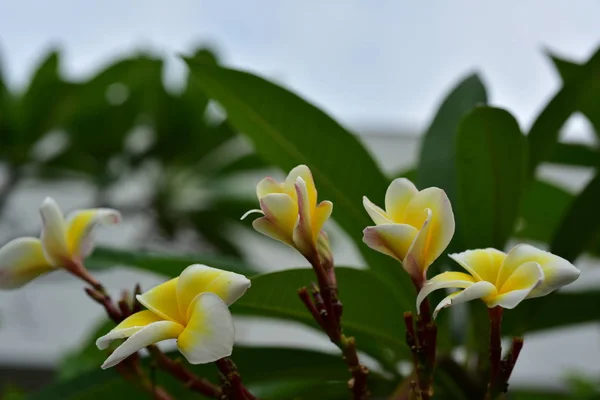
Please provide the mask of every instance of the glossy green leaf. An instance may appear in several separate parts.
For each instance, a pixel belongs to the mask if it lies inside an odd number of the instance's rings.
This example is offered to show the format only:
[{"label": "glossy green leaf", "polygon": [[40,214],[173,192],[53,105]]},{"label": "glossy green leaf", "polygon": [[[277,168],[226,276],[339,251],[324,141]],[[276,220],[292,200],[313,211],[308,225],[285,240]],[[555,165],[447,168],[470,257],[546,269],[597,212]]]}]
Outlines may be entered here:
[{"label": "glossy green leaf", "polygon": [[559,91],[553,97],[538,116],[531,128],[527,137],[529,142],[529,172],[532,177],[539,164],[549,159],[558,140],[560,129],[571,115],[578,110],[582,100],[589,96],[589,92],[596,91],[597,73],[600,68],[600,50],[599,48],[583,66],[575,73],[570,74]]},{"label": "glossy green leaf", "polygon": [[477,73],[468,76],[452,89],[443,101],[437,112],[422,141],[419,162],[417,172],[417,186],[421,189],[432,186],[444,189],[452,202],[456,202],[456,182],[457,178],[456,167],[456,143],[459,124],[464,116],[476,106],[485,104],[488,100],[485,88]]},{"label": "glossy green leaf", "polygon": [[574,325],[593,322],[597,322],[600,318],[597,311],[600,306],[600,291],[596,290],[571,293],[567,292],[560,292],[539,298],[526,300],[513,310],[507,310],[503,317],[503,334],[508,335],[522,335],[527,332],[532,332],[544,330],[561,328]]},{"label": "glossy green leaf", "polygon": [[[581,96],[578,100],[577,108],[590,122],[594,128],[597,137],[600,138],[600,114],[598,111],[600,108],[600,79],[592,79],[588,88],[582,92]],[[549,56],[560,75],[563,82],[567,82],[572,77],[577,76],[577,74],[585,73],[582,65],[550,53]]]},{"label": "glossy green leaf", "polygon": [[551,240],[553,234],[557,229],[564,214],[573,200],[574,196],[565,190],[545,181],[537,180],[527,186],[522,199],[519,219],[515,236],[520,238],[547,243]]},{"label": "glossy green leaf", "polygon": [[600,167],[600,152],[599,150],[583,144],[557,143],[554,147],[552,154],[548,162],[555,164],[562,164],[571,166],[592,167]]},{"label": "glossy green leaf", "polygon": [[[405,331],[402,318],[403,311],[415,311],[414,296],[411,292],[412,302],[406,302],[399,292],[400,288],[392,286],[390,282],[383,281],[369,271],[338,267],[336,271],[341,300],[344,305],[343,317],[342,321],[346,335],[356,336],[358,348],[370,354],[387,366],[408,356],[408,348],[405,342]],[[312,317],[298,297],[297,291],[300,287],[309,286],[315,279],[313,271],[309,269],[294,269],[257,276],[252,279],[252,288],[237,302],[232,307],[233,313],[276,317],[296,321],[316,328]]]},{"label": "glossy green leaf", "polygon": [[126,266],[138,268],[170,277],[177,276],[188,266],[192,264],[205,264],[217,268],[231,271],[247,275],[255,274],[256,270],[239,260],[218,256],[196,255],[173,255],[162,253],[157,253],[138,251],[133,251],[112,249],[104,247],[100,247],[95,249],[91,256],[86,261],[86,266],[91,269],[105,269],[117,266]]},{"label": "glossy green leaf", "polygon": [[467,248],[474,248],[491,246],[502,249],[514,229],[523,190],[526,167],[526,142],[515,119],[505,110],[489,107],[478,107],[466,116],[461,123],[458,130],[456,155],[458,192],[456,210],[463,227],[462,231],[464,242]]},{"label": "glossy green leaf", "polygon": [[295,94],[260,77],[244,72],[187,59],[193,81],[211,98],[220,103],[226,111],[229,120],[236,128],[251,139],[258,154],[268,162],[287,171],[300,164],[307,164],[313,173],[319,193],[319,198],[331,200],[334,204],[333,217],[354,241],[370,267],[396,280],[404,290],[409,290],[411,286],[408,276],[399,269],[394,261],[373,251],[362,243],[362,230],[372,223],[362,206],[362,195],[368,196],[374,201],[382,200],[389,182],[370,155],[361,144],[358,139],[325,113]]},{"label": "glossy green leaf", "polygon": [[554,234],[550,246],[550,250],[554,253],[572,261],[593,244],[600,234],[600,174],[597,174],[588,184],[584,189],[573,201],[561,220],[560,224]]},{"label": "glossy green leaf", "polygon": [[[295,349],[236,346],[232,357],[248,388],[263,399],[281,400],[288,399],[295,389],[298,396],[294,398],[307,400],[317,398],[322,394],[327,394],[327,399],[340,399],[348,396],[347,388],[348,372],[340,356],[306,350]],[[43,400],[58,399],[62,400],[83,399],[127,399],[144,397],[149,395],[120,376],[114,368],[104,371],[97,368],[92,370],[84,371],[78,376],[66,381],[59,382],[29,397],[30,400]],[[187,391],[184,386],[162,370],[156,370],[154,374],[156,383],[164,387],[178,399],[189,399],[198,398],[198,394]],[[188,366],[197,376],[204,377],[213,382],[217,382],[218,372],[213,364]],[[373,372],[371,376],[371,388],[375,394],[384,395],[393,389],[392,384]],[[180,357],[175,352],[171,357]]]}]

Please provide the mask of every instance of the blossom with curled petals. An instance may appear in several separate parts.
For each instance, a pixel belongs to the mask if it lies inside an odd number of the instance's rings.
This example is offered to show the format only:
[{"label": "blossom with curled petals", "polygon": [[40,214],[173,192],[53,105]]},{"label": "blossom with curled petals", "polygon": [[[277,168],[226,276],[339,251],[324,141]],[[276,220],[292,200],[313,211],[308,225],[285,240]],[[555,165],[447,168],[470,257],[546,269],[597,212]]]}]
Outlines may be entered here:
[{"label": "blossom with curled petals", "polygon": [[514,247],[508,254],[492,248],[471,250],[456,254],[449,255],[469,273],[457,272],[444,272],[427,281],[418,295],[417,300],[417,310],[421,302],[433,291],[445,288],[455,288],[462,289],[449,295],[439,303],[434,312],[434,318],[442,308],[476,299],[482,299],[489,308],[499,306],[506,309],[512,309],[525,299],[544,296],[565,285],[572,283],[579,277],[580,271],[568,261],[551,253],[540,250],[530,245],[521,244]]},{"label": "blossom with curled petals", "polygon": [[427,269],[442,253],[450,242],[455,230],[454,216],[450,202],[445,192],[441,189],[432,187],[419,191],[412,182],[405,178],[398,178],[391,183],[386,192],[385,199],[385,210],[372,203],[367,197],[363,197],[363,205],[376,226],[367,227],[363,232],[363,240],[370,248],[392,257],[400,261],[415,283],[419,285],[424,281]]},{"label": "blossom with curled petals", "polygon": [[83,261],[93,250],[92,230],[98,224],[117,224],[121,218],[120,213],[116,210],[104,208],[77,210],[68,215],[66,219],[55,201],[48,197],[44,201],[40,208],[43,225],[41,238],[25,237],[12,240],[0,249],[0,289],[15,289],[44,274],[59,268],[64,268],[91,283],[95,282],[88,273],[83,265]]},{"label": "blossom with curled petals", "polygon": [[109,357],[102,366],[103,370],[112,367],[131,355],[152,344],[169,339],[176,339],[179,350],[190,363],[197,364],[212,362],[231,355],[234,341],[234,325],[228,307],[243,295],[250,286],[250,282],[244,275],[196,264],[188,267],[179,276],[159,285],[137,297],[138,301],[148,309],[128,317],[108,333],[97,340],[96,344],[99,349],[106,349],[113,340],[127,338]]},{"label": "blossom with curled petals", "polygon": [[270,177],[266,177],[257,184],[257,194],[260,204],[260,210],[250,210],[241,219],[254,212],[265,215],[253,221],[253,226],[258,232],[287,244],[299,250],[303,255],[309,255],[316,250],[320,232],[326,220],[330,217],[333,205],[330,201],[323,201],[317,204],[317,192],[310,169],[305,165],[299,165],[290,171],[284,182],[278,182]]}]

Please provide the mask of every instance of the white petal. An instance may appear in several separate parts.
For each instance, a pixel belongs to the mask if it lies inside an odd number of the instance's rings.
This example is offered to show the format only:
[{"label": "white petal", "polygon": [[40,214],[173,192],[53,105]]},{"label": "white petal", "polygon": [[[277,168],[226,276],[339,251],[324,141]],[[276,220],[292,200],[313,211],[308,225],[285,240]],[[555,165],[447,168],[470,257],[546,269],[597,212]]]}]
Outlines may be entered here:
[{"label": "white petal", "polygon": [[130,316],[123,321],[105,335],[97,339],[96,346],[101,350],[107,349],[112,341],[129,337],[151,323],[158,322],[163,320],[160,316],[148,310],[144,310]]},{"label": "white petal", "polygon": [[418,190],[412,182],[405,178],[398,178],[393,180],[386,192],[385,201],[386,213],[391,220],[397,223],[404,223],[403,218],[406,209],[410,201],[418,192]]},{"label": "white petal", "polygon": [[131,336],[108,357],[102,366],[102,369],[107,369],[119,363],[131,355],[151,344],[157,343],[169,339],[173,339],[178,337],[184,329],[182,325],[171,321],[158,321],[150,324],[137,331]]},{"label": "white petal", "polygon": [[544,281],[530,293],[529,298],[544,296],[561,287],[571,283],[579,277],[580,271],[568,261],[551,253],[538,249],[533,246],[526,244],[521,244],[514,247],[507,256],[503,264],[498,278],[498,282],[503,284],[518,267],[527,262],[535,262],[539,264],[543,270],[544,276]]},{"label": "white petal", "polygon": [[0,289],[15,289],[21,287],[33,279],[54,269],[46,258],[44,254],[40,240],[36,238],[17,238],[4,245],[0,250]]},{"label": "white petal", "polygon": [[417,310],[420,310],[420,306],[423,300],[432,292],[440,289],[449,288],[459,288],[464,289],[474,284],[475,280],[472,276],[461,272],[445,272],[435,276],[426,282],[418,293],[416,305]]},{"label": "white petal", "polygon": [[480,281],[461,291],[451,294],[442,300],[434,310],[433,317],[436,318],[439,311],[443,308],[477,299],[483,298],[492,295],[496,294],[496,289],[494,285],[485,281]]},{"label": "white petal", "polygon": [[45,254],[49,261],[55,266],[62,266],[70,260],[70,255],[68,249],[66,235],[66,227],[62,212],[56,202],[52,198],[47,197],[40,208],[40,212],[43,224],[41,240]]},{"label": "white petal", "polygon": [[204,292],[212,292],[219,296],[228,306],[232,304],[244,294],[251,284],[250,280],[243,275],[199,264],[195,264],[186,268],[181,274],[177,283],[177,298],[181,314],[187,318],[190,305],[197,295]]},{"label": "white petal", "polygon": [[394,222],[387,216],[386,212],[379,207],[373,203],[365,196],[363,196],[363,205],[365,209],[373,221],[377,225],[390,224]]},{"label": "white petal", "polygon": [[80,258],[85,258],[93,251],[93,244],[92,231],[98,224],[110,225],[119,223],[121,220],[121,215],[117,210],[104,208],[79,210],[72,213],[68,216],[66,225],[67,241],[67,246],[70,253],[73,257]]},{"label": "white petal", "polygon": [[241,220],[243,220],[249,216],[249,215],[257,213],[261,215],[264,215],[263,211],[259,209],[252,209],[244,213],[240,219]]},{"label": "white petal", "polygon": [[180,351],[191,364],[200,364],[212,362],[227,356],[231,355],[234,342],[234,327],[232,317],[226,304],[215,294],[206,292],[198,295],[191,306],[193,309],[190,315],[190,319],[184,331],[179,335],[178,342],[178,346]]}]

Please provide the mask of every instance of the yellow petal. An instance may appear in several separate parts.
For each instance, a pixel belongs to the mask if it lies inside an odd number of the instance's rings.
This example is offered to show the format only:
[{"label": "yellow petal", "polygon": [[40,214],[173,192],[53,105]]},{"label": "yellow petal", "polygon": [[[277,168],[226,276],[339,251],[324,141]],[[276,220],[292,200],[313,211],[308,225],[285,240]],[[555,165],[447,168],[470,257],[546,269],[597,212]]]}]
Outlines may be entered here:
[{"label": "yellow petal", "polygon": [[306,183],[302,177],[298,177],[295,185],[295,189],[297,194],[298,208],[298,221],[294,228],[293,235],[293,240],[297,248],[304,254],[310,254],[316,243],[316,237],[313,236],[312,219],[313,209],[308,198],[308,191]]},{"label": "yellow petal", "polygon": [[391,220],[397,223],[403,223],[403,217],[410,201],[418,192],[418,190],[412,182],[405,178],[397,178],[391,183],[386,192],[385,201],[386,212]]},{"label": "yellow petal", "polygon": [[266,218],[270,220],[274,224],[278,226],[281,231],[286,233],[291,238],[292,233],[298,219],[298,206],[288,194],[276,193],[274,194],[269,194],[260,199],[260,204]]},{"label": "yellow petal", "polygon": [[498,296],[488,302],[488,307],[500,306],[507,309],[511,309],[517,306],[520,302],[529,297],[530,293],[539,285],[543,282],[544,276],[542,269],[538,263],[534,262],[527,262],[522,264],[513,272],[500,289]]},{"label": "yellow petal", "polygon": [[551,253],[538,249],[533,246],[525,244],[521,244],[514,247],[509,253],[503,265],[498,278],[498,286],[504,283],[517,268],[522,264],[528,262],[535,262],[540,265],[544,274],[544,281],[530,293],[529,298],[544,296],[561,287],[571,283],[579,277],[580,271],[568,261]]},{"label": "yellow petal", "polygon": [[185,316],[180,313],[177,297],[177,288],[179,278],[174,278],[157,286],[142,294],[137,296],[137,300],[143,305],[150,310],[164,319],[184,324],[185,322]]},{"label": "yellow petal", "polygon": [[373,203],[365,196],[363,196],[363,205],[365,209],[373,221],[377,225],[390,224],[394,222],[390,219],[385,211]]},{"label": "yellow petal", "polygon": [[40,212],[43,224],[41,238],[42,245],[47,258],[54,266],[63,266],[70,261],[70,254],[68,250],[66,235],[66,228],[62,212],[55,201],[51,198],[47,197],[40,208]]},{"label": "yellow petal", "polygon": [[447,247],[453,237],[455,228],[455,224],[453,212],[448,198],[444,191],[438,188],[431,187],[424,190],[415,195],[409,203],[405,212],[404,222],[422,231],[415,241],[415,250],[419,253],[417,257],[422,259],[423,264],[421,269],[425,272],[428,267],[440,256]]},{"label": "yellow petal", "polygon": [[198,295],[191,306],[191,317],[184,331],[179,335],[178,342],[178,346],[180,351],[191,364],[199,364],[212,362],[224,357],[231,355],[234,342],[234,327],[231,315],[227,306],[218,296],[213,293],[206,292]]},{"label": "yellow petal", "polygon": [[148,310],[144,310],[134,314],[125,319],[108,333],[105,335],[97,339],[96,346],[101,350],[106,349],[113,340],[121,339],[129,337],[144,327],[152,323],[164,320],[160,316]]},{"label": "yellow petal", "polygon": [[[397,224],[385,224],[372,227],[368,227],[363,230],[363,242],[367,244],[372,249],[397,259],[402,262],[404,261],[409,249],[418,233],[417,229],[409,225]],[[413,271],[408,271],[412,276]],[[405,269],[408,266],[404,265]]]},{"label": "yellow petal", "polygon": [[294,200],[296,199],[295,195],[296,191],[295,187],[298,177],[302,178],[306,184],[307,191],[308,201],[307,203],[309,207],[314,208],[317,202],[317,193],[315,185],[312,174],[309,168],[305,165],[299,165],[290,171],[286,179],[284,184],[285,192],[294,198]]},{"label": "yellow petal", "polygon": [[498,250],[492,248],[469,250],[459,253],[448,255],[472,275],[479,280],[487,281],[491,283],[496,284],[499,271],[506,254]]},{"label": "yellow petal", "polygon": [[324,225],[327,220],[331,215],[333,207],[333,203],[329,201],[322,201],[317,207],[314,215],[312,229],[313,227],[313,236],[316,240]]},{"label": "yellow petal", "polygon": [[243,295],[250,286],[250,280],[243,275],[210,267],[205,265],[195,264],[188,267],[181,273],[177,286],[177,297],[179,306],[180,314],[188,319],[189,306],[198,294],[205,292],[211,292],[217,295],[228,305],[232,304]]},{"label": "yellow petal", "polygon": [[420,306],[422,302],[428,295],[437,290],[448,288],[459,288],[463,289],[473,285],[476,281],[472,276],[461,272],[455,272],[445,272],[435,276],[427,281],[419,292],[417,297],[416,306],[417,310],[420,310]]},{"label": "yellow petal", "polygon": [[260,181],[257,185],[257,196],[259,200],[263,197],[268,194],[275,193],[284,193],[284,189],[282,184],[278,182],[274,179],[270,177],[266,177]]},{"label": "yellow petal", "polygon": [[271,238],[282,242],[292,247],[295,247],[292,237],[291,233],[283,230],[281,227],[265,217],[261,217],[256,219],[252,222],[253,228],[260,233]]},{"label": "yellow petal", "polygon": [[16,289],[43,274],[51,271],[54,269],[46,258],[43,251],[42,245],[39,239],[26,237],[14,239],[0,248],[0,289]]},{"label": "yellow petal", "polygon": [[103,369],[109,368],[119,363],[131,355],[143,349],[151,344],[157,343],[165,340],[177,338],[183,331],[184,327],[177,323],[170,321],[157,321],[143,327],[133,334],[110,355],[101,367]]},{"label": "yellow petal", "polygon": [[117,210],[104,208],[81,210],[71,213],[67,220],[66,235],[67,233],[67,246],[71,255],[76,258],[84,258],[88,256],[93,249],[93,243],[91,235],[93,228],[99,224],[116,224],[120,222],[121,216]]},{"label": "yellow petal", "polygon": [[476,299],[483,299],[487,297],[495,295],[497,291],[494,285],[485,281],[479,281],[466,288],[465,289],[451,294],[442,300],[435,309],[432,316],[435,318],[441,309],[466,302]]}]

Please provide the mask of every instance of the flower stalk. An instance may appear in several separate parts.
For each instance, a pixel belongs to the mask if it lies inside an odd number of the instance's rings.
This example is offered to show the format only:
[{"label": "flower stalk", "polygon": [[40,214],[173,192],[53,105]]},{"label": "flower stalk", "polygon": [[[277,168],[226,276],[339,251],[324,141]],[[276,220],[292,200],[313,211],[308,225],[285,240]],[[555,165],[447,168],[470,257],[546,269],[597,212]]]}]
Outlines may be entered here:
[{"label": "flower stalk", "polygon": [[501,344],[501,328],[503,309],[502,307],[488,308],[490,320],[490,347],[489,351],[490,365],[490,379],[486,399],[491,400],[495,399],[502,394],[507,392],[509,380],[523,346],[523,338],[513,337],[511,349],[504,359],[501,358],[502,349]]},{"label": "flower stalk", "polygon": [[355,338],[344,336],[341,319],[343,309],[343,305],[338,297],[336,280],[332,261],[321,262],[322,259],[331,260],[331,258],[323,258],[315,251],[312,256],[307,256],[308,260],[312,265],[318,280],[318,285],[313,283],[310,297],[306,287],[299,289],[298,295],[317,323],[328,336],[331,341],[341,350],[348,369],[352,376],[348,383],[354,400],[364,400],[369,398],[370,394],[367,384],[369,370],[366,366],[362,365],[358,357]]}]

